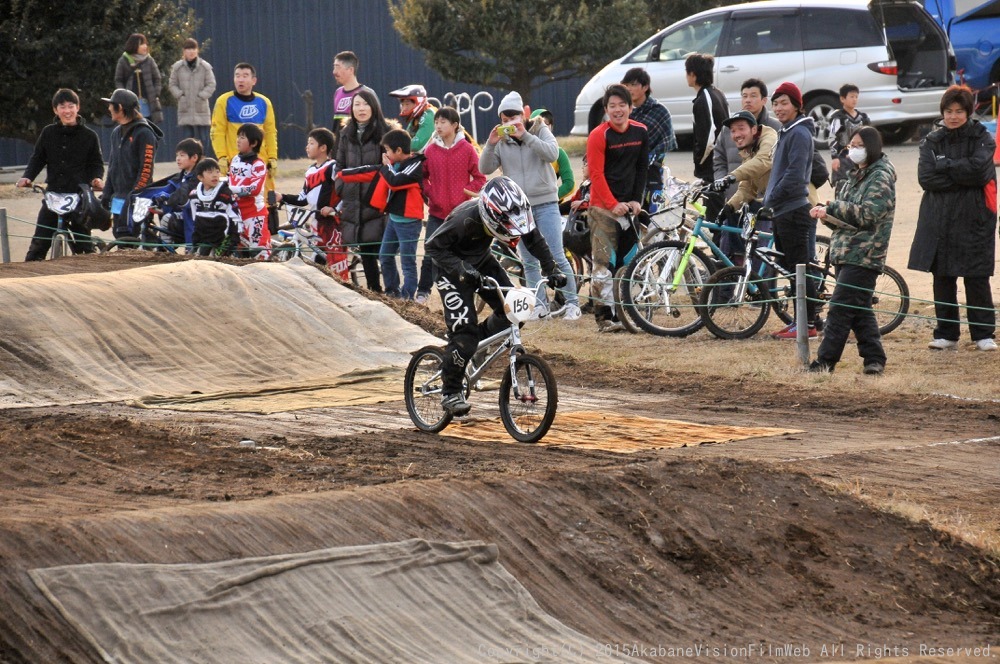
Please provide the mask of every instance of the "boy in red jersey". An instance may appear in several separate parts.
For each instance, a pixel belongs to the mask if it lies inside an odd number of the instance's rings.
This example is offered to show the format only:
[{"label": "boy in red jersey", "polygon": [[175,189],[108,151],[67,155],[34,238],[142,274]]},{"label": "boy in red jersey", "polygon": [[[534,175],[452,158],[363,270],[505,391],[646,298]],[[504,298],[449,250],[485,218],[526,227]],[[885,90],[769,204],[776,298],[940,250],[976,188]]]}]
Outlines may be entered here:
[{"label": "boy in red jersey", "polygon": [[265,204],[264,191],[265,180],[267,176],[267,164],[257,155],[264,138],[263,130],[258,126],[250,123],[241,126],[237,133],[237,147],[239,154],[230,161],[228,182],[230,188],[237,200],[237,207],[242,221],[240,229],[240,243],[244,249],[260,248],[255,253],[257,258],[263,260],[270,256],[270,234],[267,223],[268,212]]}]

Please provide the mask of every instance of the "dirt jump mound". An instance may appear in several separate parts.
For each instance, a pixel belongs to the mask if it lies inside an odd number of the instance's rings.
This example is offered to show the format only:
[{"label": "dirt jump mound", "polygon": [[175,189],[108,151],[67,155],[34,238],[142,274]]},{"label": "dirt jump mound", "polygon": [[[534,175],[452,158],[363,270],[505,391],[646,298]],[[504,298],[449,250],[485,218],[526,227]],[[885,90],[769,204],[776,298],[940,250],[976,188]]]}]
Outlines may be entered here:
[{"label": "dirt jump mound", "polygon": [[385,388],[407,362],[409,352],[435,340],[379,303],[367,299],[300,261],[239,267],[210,261],[186,261],[113,272],[63,275],[4,280],[0,295],[5,327],[0,350],[0,408],[147,399],[152,405],[193,406],[215,397],[214,409],[234,408],[233,401],[259,391],[275,409],[280,394],[284,410],[316,404],[316,390],[337,390],[344,403],[378,397],[379,392],[401,392]]}]

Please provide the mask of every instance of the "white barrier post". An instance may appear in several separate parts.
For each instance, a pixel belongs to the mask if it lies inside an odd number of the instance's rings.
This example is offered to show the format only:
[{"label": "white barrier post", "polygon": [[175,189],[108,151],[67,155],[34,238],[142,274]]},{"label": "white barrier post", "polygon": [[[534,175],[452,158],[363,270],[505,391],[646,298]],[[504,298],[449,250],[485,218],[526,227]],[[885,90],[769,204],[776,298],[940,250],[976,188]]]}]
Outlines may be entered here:
[{"label": "white barrier post", "polygon": [[10,251],[7,221],[7,212],[6,208],[0,208],[0,260],[4,263],[10,263]]},{"label": "white barrier post", "polygon": [[805,264],[796,264],[795,314],[797,351],[800,362],[807,367],[810,361],[808,320],[806,290],[806,281],[807,277]]}]

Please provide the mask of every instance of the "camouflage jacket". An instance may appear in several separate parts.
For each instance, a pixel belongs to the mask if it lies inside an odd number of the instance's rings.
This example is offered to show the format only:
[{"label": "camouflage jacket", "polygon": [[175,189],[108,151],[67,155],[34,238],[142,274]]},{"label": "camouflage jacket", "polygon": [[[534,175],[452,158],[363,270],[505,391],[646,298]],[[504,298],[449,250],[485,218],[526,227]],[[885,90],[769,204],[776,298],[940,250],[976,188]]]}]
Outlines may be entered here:
[{"label": "camouflage jacket", "polygon": [[835,265],[856,265],[880,271],[884,265],[893,222],[895,206],[895,169],[884,154],[878,161],[864,168],[859,168],[852,172],[848,181],[837,191],[837,199],[827,205],[827,213],[854,227],[858,230],[839,228],[833,230],[830,248],[831,263]]}]

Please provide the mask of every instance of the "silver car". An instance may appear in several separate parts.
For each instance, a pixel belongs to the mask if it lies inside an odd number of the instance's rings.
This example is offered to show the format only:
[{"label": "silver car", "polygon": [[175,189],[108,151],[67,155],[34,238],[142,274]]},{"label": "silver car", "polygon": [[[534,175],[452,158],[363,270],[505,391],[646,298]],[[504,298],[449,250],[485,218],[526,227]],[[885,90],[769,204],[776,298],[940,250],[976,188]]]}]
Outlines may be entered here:
[{"label": "silver car", "polygon": [[651,78],[651,94],[670,110],[675,134],[691,134],[693,90],[686,85],[685,56],[697,52],[715,56],[715,85],[725,93],[732,110],[740,107],[740,84],[748,78],[761,78],[772,92],[782,81],[793,81],[803,92],[805,111],[814,117],[818,143],[828,143],[828,116],[839,107],[838,89],[848,82],[860,87],[859,109],[865,112],[890,142],[909,139],[919,124],[939,117],[939,100],[944,89],[954,82],[955,57],[946,35],[920,4],[909,0],[769,0],[706,10],[674,24],[650,38],[623,57],[608,64],[584,86],[576,101],[573,134],[585,135],[602,120],[601,98],[607,85],[620,82],[625,72],[632,67],[645,67]]}]

